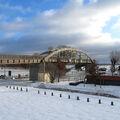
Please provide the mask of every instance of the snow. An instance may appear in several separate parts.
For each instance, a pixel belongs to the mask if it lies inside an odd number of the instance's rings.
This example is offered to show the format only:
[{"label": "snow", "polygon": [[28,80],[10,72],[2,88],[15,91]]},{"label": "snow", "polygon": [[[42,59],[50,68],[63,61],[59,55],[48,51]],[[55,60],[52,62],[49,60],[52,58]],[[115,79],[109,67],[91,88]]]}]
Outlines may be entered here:
[{"label": "snow", "polygon": [[[57,89],[55,88],[60,89],[61,89],[65,90],[63,89],[69,90],[87,93],[88,92],[94,94],[103,94],[101,95],[105,94],[110,95],[117,97],[119,97],[120,99],[120,87],[118,86],[112,86],[108,85],[110,86],[106,85],[107,86],[103,85],[105,86],[96,85],[96,86],[95,88],[94,84],[81,84],[77,86],[70,86],[69,83],[72,82],[84,81],[85,75],[85,71],[79,71],[75,70],[74,66],[69,66],[69,65],[66,67],[70,67],[72,68],[64,77],[60,78],[60,82],[58,83],[56,79],[55,82],[54,84],[46,84],[39,82],[33,83],[29,86],[44,88]],[[110,65],[100,65],[99,68],[105,68],[107,69],[106,73],[107,75],[111,75],[110,69]],[[118,68],[118,65],[117,66]]]},{"label": "snow", "polygon": [[[105,76],[106,75],[112,75],[111,70],[111,65],[99,65],[99,68],[106,68]],[[119,76],[120,74],[118,70],[119,65],[116,65],[116,72],[113,73],[114,75]]]},{"label": "snow", "polygon": [[[19,91],[7,88],[3,86],[1,87],[0,88],[0,120],[41,120],[39,119],[46,120],[94,120],[119,120],[120,118],[119,112],[120,100],[118,99],[108,98],[95,96],[89,95],[85,95],[76,93],[62,92],[47,90],[39,89],[35,88],[27,87],[29,90],[27,93],[24,86],[23,91]],[[86,100],[88,96],[90,98],[90,102],[88,103],[87,104]],[[102,99],[102,104],[98,104],[98,99]],[[109,102],[114,101],[114,106],[111,106]],[[76,96],[80,96],[80,100],[76,100]],[[66,98],[69,95],[71,95],[71,99]],[[38,90],[40,90],[40,94],[36,94]],[[43,95],[44,91],[46,91],[47,95]],[[54,92],[54,96],[51,96],[51,92]],[[62,98],[59,97],[60,92],[62,94]]]},{"label": "snow", "polygon": [[53,89],[51,88],[55,89],[53,88],[62,89],[71,90],[80,92],[84,92],[85,94],[85,92],[94,93],[94,94],[96,93],[103,94],[107,94],[112,95],[116,97],[119,97],[120,99],[120,86],[113,86],[105,85],[99,86],[101,85],[96,85],[96,86],[95,88],[94,84],[84,84],[82,83],[76,86],[71,86],[70,87],[69,82],[63,82],[51,84],[49,82],[49,84],[47,83],[37,82],[35,83],[31,83],[30,86],[35,87],[42,88],[46,88],[50,89],[48,88]]},{"label": "snow", "polygon": [[16,79],[18,80],[6,79],[0,79],[0,86],[6,86],[11,85],[24,86],[28,86],[33,83],[31,82],[33,81],[26,80],[22,80]]},{"label": "snow", "polygon": [[[83,70],[84,71],[79,71],[75,70],[75,69],[72,65],[72,67],[70,71],[66,73],[66,75],[60,78],[59,79],[61,81],[65,81],[63,82],[68,81],[72,81],[75,80],[73,81],[78,80],[83,81],[86,75],[85,71]],[[57,82],[58,81],[58,78],[57,78],[53,81]],[[67,68],[71,67],[71,66],[67,66]]]},{"label": "snow", "polygon": [[4,75],[8,77],[8,71],[11,71],[12,75],[11,78],[18,78],[18,74],[20,74],[23,79],[24,77],[24,79],[29,77],[29,70],[21,69],[17,69],[7,68],[3,69],[5,68],[0,68],[0,75]]},{"label": "snow", "polygon": [[[68,72],[64,78],[65,82],[61,81],[60,83],[49,84],[40,82],[33,83],[32,81],[26,80],[14,80],[7,78],[9,79],[0,79],[0,120],[53,120],[104,120],[119,120],[120,118],[119,110],[120,106],[120,99],[107,97],[97,96],[93,95],[83,94],[72,92],[67,92],[61,91],[51,90],[49,89],[58,88],[70,90],[75,90],[85,92],[109,94],[118,97],[120,97],[120,87],[118,86],[101,86],[101,89],[99,85],[98,84],[95,88],[93,84],[81,84],[77,86],[71,86],[70,87],[69,82],[77,80],[83,80],[83,78],[80,78],[80,73],[84,78],[85,74],[83,70],[83,72],[79,71],[75,71],[74,68],[69,72]],[[12,76],[17,76],[19,73],[23,76],[27,75],[30,73],[26,70],[13,70],[12,68]],[[5,71],[1,68],[0,73],[1,74],[7,73],[5,74],[7,74],[10,69],[6,69]],[[18,86],[20,90],[13,89],[13,86]],[[98,104],[99,99],[101,99],[102,103],[103,104]],[[12,89],[4,87],[7,86],[12,86]],[[113,101],[115,105],[111,106],[111,105],[111,101]],[[77,96],[79,96],[80,100],[76,100]],[[90,98],[90,102],[87,102],[87,98]],[[46,91],[47,95],[44,95],[44,91]],[[68,95],[70,95],[71,99],[68,99]],[[20,91],[21,86],[23,89],[23,91]],[[51,96],[52,91],[54,94],[54,96]],[[109,68],[107,65],[108,71],[110,74]],[[28,90],[28,92],[26,92],[26,87]],[[38,94],[38,89],[40,92],[40,94]],[[62,94],[62,96],[60,99],[60,94]],[[74,77],[70,80],[69,78]],[[39,87],[40,88],[35,88],[35,87]],[[41,89],[44,88],[46,89]]]}]

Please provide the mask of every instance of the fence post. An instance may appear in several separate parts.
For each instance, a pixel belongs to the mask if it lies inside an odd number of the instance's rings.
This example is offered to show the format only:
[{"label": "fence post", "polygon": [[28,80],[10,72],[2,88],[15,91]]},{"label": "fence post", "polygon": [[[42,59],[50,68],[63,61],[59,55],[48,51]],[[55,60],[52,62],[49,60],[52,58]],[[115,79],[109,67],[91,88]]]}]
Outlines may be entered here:
[{"label": "fence post", "polygon": [[88,97],[87,100],[88,103],[90,101]]},{"label": "fence post", "polygon": [[99,98],[99,104],[101,104],[101,100]]},{"label": "fence post", "polygon": [[18,86],[16,89],[18,90]]},{"label": "fence post", "polygon": [[114,104],[112,100],[111,104],[113,107]]},{"label": "fence post", "polygon": [[51,96],[53,96],[53,92],[52,91]]},{"label": "fence post", "polygon": [[77,100],[80,100],[79,97],[80,96],[77,96]]},{"label": "fence post", "polygon": [[38,89],[38,94],[40,94],[40,91]]},{"label": "fence post", "polygon": [[44,95],[46,95],[46,92],[44,92]]},{"label": "fence post", "polygon": [[26,87],[26,92],[28,92],[28,89]]},{"label": "fence post", "polygon": [[20,90],[23,91],[22,86]]},{"label": "fence post", "polygon": [[60,97],[62,97],[62,94],[60,94]]},{"label": "fence post", "polygon": [[70,95],[68,95],[68,99],[70,99]]}]

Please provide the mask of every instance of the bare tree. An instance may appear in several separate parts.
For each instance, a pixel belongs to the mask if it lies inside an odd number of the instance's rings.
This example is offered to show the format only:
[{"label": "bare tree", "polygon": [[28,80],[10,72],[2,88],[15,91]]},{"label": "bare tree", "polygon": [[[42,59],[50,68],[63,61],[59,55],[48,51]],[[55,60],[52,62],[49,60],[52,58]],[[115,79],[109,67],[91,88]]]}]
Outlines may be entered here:
[{"label": "bare tree", "polygon": [[91,64],[90,64],[87,69],[89,74],[91,75],[91,79],[92,79],[96,87],[96,80],[98,79],[99,75],[98,70],[98,66],[96,62],[95,62]]},{"label": "bare tree", "polygon": [[83,63],[78,63],[76,64],[75,65],[75,69],[78,71],[82,71],[82,67],[85,67],[87,65]]},{"label": "bare tree", "polygon": [[59,78],[62,76],[64,76],[66,72],[66,68],[65,64],[61,62],[60,58],[58,58],[57,61],[57,73],[58,81],[59,83]]},{"label": "bare tree", "polygon": [[32,54],[35,56],[39,56],[41,54],[37,53]]},{"label": "bare tree", "polygon": [[54,49],[52,46],[49,46],[48,49],[50,51]]},{"label": "bare tree", "polygon": [[46,68],[50,75],[51,83],[54,83],[55,78],[56,80],[57,74],[57,68],[56,64],[52,63],[50,63],[46,65]]},{"label": "bare tree", "polygon": [[50,80],[51,78],[51,83],[53,83],[56,78],[58,78],[58,82],[59,82],[60,77],[64,76],[68,70],[66,68],[65,64],[61,62],[60,58],[58,58],[57,61],[57,63],[50,63],[46,64],[46,71],[50,73],[50,78],[51,76]]},{"label": "bare tree", "polygon": [[113,75],[113,74],[116,70],[116,65],[120,59],[120,52],[116,51],[112,51],[110,54],[111,67],[112,77]]},{"label": "bare tree", "polygon": [[63,48],[70,48],[70,46],[64,45],[59,45],[56,47],[60,49]]}]

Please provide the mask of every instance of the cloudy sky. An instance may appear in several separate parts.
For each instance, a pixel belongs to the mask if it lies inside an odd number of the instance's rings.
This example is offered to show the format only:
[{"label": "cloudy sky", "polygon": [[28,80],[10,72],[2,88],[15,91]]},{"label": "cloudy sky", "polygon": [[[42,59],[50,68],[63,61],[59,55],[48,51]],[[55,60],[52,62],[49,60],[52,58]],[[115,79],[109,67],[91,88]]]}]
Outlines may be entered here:
[{"label": "cloudy sky", "polygon": [[42,52],[48,48],[49,45],[55,47],[59,45],[66,45],[80,49],[86,51],[91,56],[99,62],[109,62],[109,53],[114,50],[120,50],[120,0],[0,0],[0,53],[13,54],[31,54],[37,52]]}]

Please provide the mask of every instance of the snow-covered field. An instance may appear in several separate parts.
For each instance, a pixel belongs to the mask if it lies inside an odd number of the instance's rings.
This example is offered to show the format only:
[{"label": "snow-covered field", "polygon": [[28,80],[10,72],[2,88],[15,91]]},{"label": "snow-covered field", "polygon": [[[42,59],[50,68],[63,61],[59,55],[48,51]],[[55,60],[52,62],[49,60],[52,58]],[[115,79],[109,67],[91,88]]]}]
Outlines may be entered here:
[{"label": "snow-covered field", "polygon": [[51,84],[49,83],[50,84],[46,83],[46,84],[41,82],[38,82],[34,83],[30,83],[30,86],[35,87],[41,88],[54,89],[66,90],[74,92],[74,91],[77,92],[82,93],[97,94],[103,95],[105,94],[107,96],[111,96],[109,95],[120,98],[120,86],[111,86],[105,85],[107,86],[103,85],[105,86],[101,85],[103,86],[98,85],[94,86],[94,84],[84,84],[82,83],[76,86],[71,86],[70,87],[69,82],[63,82]]},{"label": "snow-covered field", "polygon": [[[28,92],[25,91],[26,88],[23,88],[23,91],[19,91],[7,88],[3,86],[4,87],[0,87],[0,120],[49,120],[119,120],[120,118],[119,109],[120,111],[120,100],[118,99],[108,98],[81,94],[65,92],[61,92],[56,91],[46,90],[28,87]],[[100,99],[102,100],[102,104],[98,104],[98,103],[99,98]],[[91,98],[90,99],[90,102],[86,102],[87,97]],[[115,102],[114,103],[114,106],[110,106],[111,101]],[[81,100],[76,100],[77,95],[78,97],[79,95],[80,99]],[[43,95],[44,91],[46,91],[47,95]],[[53,92],[55,96],[51,96],[51,92]],[[71,99],[68,99],[68,95],[71,95]],[[60,92],[62,95],[62,98],[59,97]],[[38,90],[40,90],[40,94],[38,94]]]},{"label": "snow-covered field", "polygon": [[[64,77],[65,82],[61,81],[60,83],[48,84],[43,83],[39,82],[33,83],[32,81],[24,80],[0,79],[0,120],[53,120],[119,120],[120,118],[120,99],[106,97],[91,95],[86,94],[82,94],[75,92],[65,92],[63,91],[49,90],[53,88],[58,88],[72,90],[86,92],[97,93],[108,94],[113,95],[117,97],[120,97],[120,87],[118,86],[101,86],[101,88],[98,84],[95,88],[93,84],[81,84],[77,86],[69,86],[69,82],[71,81],[68,77],[72,78],[73,81],[78,80],[76,81],[81,80],[80,76],[78,75],[81,74],[84,78],[84,72],[79,73],[72,69],[71,71],[67,73],[66,77]],[[23,77],[24,76],[30,72],[26,70],[12,70],[12,76],[16,76],[20,73]],[[8,74],[9,69],[4,70],[0,69],[0,74]],[[13,86],[19,86],[19,90],[13,89]],[[99,99],[101,99],[102,103],[103,104],[98,104]],[[112,100],[114,102],[114,106],[110,105]],[[12,89],[8,88],[5,87],[8,86],[12,86]],[[79,96],[80,100],[76,100],[77,96]],[[87,98],[89,98],[91,102],[87,102]],[[46,91],[47,95],[44,95],[44,91]],[[21,86],[23,89],[23,91],[20,91]],[[51,96],[52,91],[54,94],[54,96]],[[68,95],[70,95],[70,99],[68,99]],[[26,87],[28,90],[28,92],[26,92]],[[38,94],[38,89],[40,92],[40,94]],[[62,94],[62,96],[60,99],[60,94]],[[46,89],[40,89],[42,88],[48,88]],[[39,87],[40,88],[35,88],[35,87]]]}]

